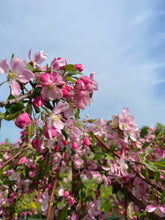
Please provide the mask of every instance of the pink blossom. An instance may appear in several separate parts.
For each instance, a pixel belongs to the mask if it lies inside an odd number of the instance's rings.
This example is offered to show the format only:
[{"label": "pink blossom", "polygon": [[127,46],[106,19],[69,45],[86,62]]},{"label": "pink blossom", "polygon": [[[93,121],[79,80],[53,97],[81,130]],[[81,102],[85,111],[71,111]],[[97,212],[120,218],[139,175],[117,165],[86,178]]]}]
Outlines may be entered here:
[{"label": "pink blossom", "polygon": [[26,157],[22,157],[21,159],[20,157],[19,164],[23,165],[21,164],[23,164],[27,161]]},{"label": "pink blossom", "polygon": [[77,142],[73,142],[72,144],[72,148],[75,152],[76,151],[80,149]]},{"label": "pink blossom", "polygon": [[53,71],[54,71],[65,68],[67,64],[66,59],[62,58],[58,57],[60,58],[55,58],[51,63],[51,67]]},{"label": "pink blossom", "polygon": [[32,78],[33,80],[34,75],[31,71],[26,69],[26,60],[18,57],[14,58],[13,57],[10,61],[10,65],[11,67],[9,70],[9,66],[6,59],[2,60],[0,60],[0,73],[8,73],[7,76],[7,78],[9,82],[12,92],[13,95],[15,96],[19,96],[20,94],[20,86],[18,82],[16,81],[18,81],[25,84],[26,83],[28,83]]},{"label": "pink blossom", "polygon": [[72,212],[71,215],[72,216],[68,219],[71,220],[78,220],[78,215],[76,215],[76,214]]},{"label": "pink blossom", "polygon": [[44,73],[40,75],[39,78],[39,82],[42,86],[51,87],[54,81],[52,74],[48,73]]},{"label": "pink blossom", "polygon": [[30,117],[29,117],[28,113],[24,112],[26,113],[23,113],[20,115],[19,116],[15,121],[15,125],[20,128],[22,129],[23,128],[26,126],[30,125],[31,123]]},{"label": "pink blossom", "polygon": [[63,97],[67,99],[71,98],[71,93],[72,89],[71,86],[65,85],[64,86],[63,90],[62,88]]},{"label": "pink blossom", "polygon": [[150,205],[146,206],[146,209],[145,210],[150,213],[153,212],[157,211],[160,215],[165,214],[165,207],[163,206]]},{"label": "pink blossom", "polygon": [[35,108],[43,106],[44,102],[44,99],[40,96],[38,96],[34,98],[33,103],[34,107],[37,107]]},{"label": "pink blossom", "polygon": [[75,202],[74,198],[72,197],[71,196],[68,200],[68,204],[71,206],[73,206]]},{"label": "pink blossom", "polygon": [[29,177],[34,178],[36,176],[36,172],[34,171],[30,171],[29,173]]},{"label": "pink blossom", "polygon": [[50,128],[47,127],[44,131],[44,135],[47,139],[51,139],[56,137],[57,132],[55,127],[53,126]]},{"label": "pink blossom", "polygon": [[86,136],[83,140],[82,144],[86,146],[89,146],[90,144],[90,139],[87,137]]},{"label": "pink blossom", "polygon": [[32,140],[32,147],[38,151],[41,151],[41,146],[42,142],[38,135]]},{"label": "pink blossom", "polygon": [[63,97],[62,89],[58,88],[59,87],[51,86],[53,87],[50,87],[46,88],[48,87],[43,87],[41,93],[42,97],[44,100],[48,100],[52,101],[56,99],[59,99]]},{"label": "pink blossom", "polygon": [[75,154],[72,158],[74,165],[75,168],[79,169],[81,165],[82,165],[84,161],[77,155],[79,154]]},{"label": "pink blossom", "polygon": [[96,200],[89,202],[88,207],[88,213],[92,220],[93,219],[95,218],[93,217],[100,215],[101,213],[102,212],[98,210],[99,205],[99,203],[100,205],[99,200],[94,199]]},{"label": "pink blossom", "polygon": [[74,66],[75,70],[79,70],[77,71],[81,72],[83,71],[83,67],[82,64],[75,64]]}]

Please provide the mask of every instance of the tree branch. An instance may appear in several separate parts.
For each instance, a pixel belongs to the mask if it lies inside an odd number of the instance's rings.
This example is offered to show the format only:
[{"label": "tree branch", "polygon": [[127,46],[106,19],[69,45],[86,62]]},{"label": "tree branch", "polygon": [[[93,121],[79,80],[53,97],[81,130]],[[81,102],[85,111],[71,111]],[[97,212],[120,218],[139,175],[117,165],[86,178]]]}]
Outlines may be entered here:
[{"label": "tree branch", "polygon": [[30,98],[31,96],[31,94],[27,94],[20,96],[13,99],[0,102],[0,106],[1,108],[7,105],[8,105],[20,102],[21,101],[26,98]]}]

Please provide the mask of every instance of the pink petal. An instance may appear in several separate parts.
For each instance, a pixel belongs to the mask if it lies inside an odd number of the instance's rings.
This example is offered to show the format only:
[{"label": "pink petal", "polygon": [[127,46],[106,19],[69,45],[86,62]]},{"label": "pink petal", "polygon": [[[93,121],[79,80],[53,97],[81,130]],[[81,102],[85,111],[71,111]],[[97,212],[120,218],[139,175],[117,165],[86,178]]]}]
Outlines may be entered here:
[{"label": "pink petal", "polygon": [[19,83],[15,82],[17,81],[12,80],[11,82],[10,80],[10,86],[12,91],[12,95],[16,97],[20,95],[20,87]]},{"label": "pink petal", "polygon": [[2,59],[1,61],[0,59],[0,73],[2,73],[3,74],[8,72],[9,70],[9,68],[8,63],[6,59]]},{"label": "pink petal", "polygon": [[44,62],[47,58],[47,56],[44,51],[41,51],[37,52],[34,56],[34,62],[37,62],[35,63],[40,64]]},{"label": "pink petal", "polygon": [[28,83],[32,78],[33,80],[34,74],[29,70],[28,70],[24,69],[21,73],[17,75],[17,79],[22,83]]},{"label": "pink petal", "polygon": [[10,65],[13,71],[16,72],[20,73],[21,72],[25,69],[26,64],[26,60],[24,59],[22,59],[18,57],[14,58],[13,57],[10,61]]},{"label": "pink petal", "polygon": [[30,48],[28,55],[30,62],[32,60],[31,57],[31,50]]},{"label": "pink petal", "polygon": [[159,207],[160,211],[164,214],[165,214],[165,207],[161,207],[163,206]]},{"label": "pink petal", "polygon": [[154,212],[156,209],[156,207],[152,205],[148,205],[145,210],[145,211],[150,212]]}]

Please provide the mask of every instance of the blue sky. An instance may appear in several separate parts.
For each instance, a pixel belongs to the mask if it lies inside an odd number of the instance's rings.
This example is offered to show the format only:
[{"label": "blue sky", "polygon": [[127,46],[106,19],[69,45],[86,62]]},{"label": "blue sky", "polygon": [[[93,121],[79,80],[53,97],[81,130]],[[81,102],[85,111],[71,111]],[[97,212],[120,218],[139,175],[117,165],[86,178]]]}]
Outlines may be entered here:
[{"label": "blue sky", "polygon": [[[82,63],[84,67],[84,73],[88,75],[92,72],[97,72],[95,77],[99,84],[99,90],[94,94],[94,101],[81,115],[89,114],[91,118],[97,118],[110,119],[113,114],[121,113],[123,106],[130,108],[130,113],[134,115],[136,122],[140,127],[144,125],[155,126],[158,121],[165,125],[165,55],[164,51],[165,43],[165,30],[164,26],[165,18],[165,2],[162,0],[101,0],[65,0],[61,1],[51,0],[31,0],[25,1],[19,0],[15,1],[9,0],[1,1],[0,26],[0,59],[5,58],[9,59],[13,53],[17,56],[27,58],[29,49],[32,48],[32,54],[43,49],[48,55],[48,62],[57,57],[62,57],[66,58],[68,63]],[[7,137],[13,140],[18,137],[18,131],[12,123],[3,122],[0,134],[0,141]],[[0,100],[4,100],[7,96],[7,88],[4,86],[0,88]],[[1,75],[0,82],[4,79]]]}]

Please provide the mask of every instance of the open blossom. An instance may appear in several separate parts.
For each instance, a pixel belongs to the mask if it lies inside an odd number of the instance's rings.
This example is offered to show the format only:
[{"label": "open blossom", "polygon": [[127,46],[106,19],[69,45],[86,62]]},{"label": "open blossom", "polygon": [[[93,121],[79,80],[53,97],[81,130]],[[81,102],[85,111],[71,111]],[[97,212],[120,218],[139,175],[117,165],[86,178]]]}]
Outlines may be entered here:
[{"label": "open blossom", "polygon": [[21,159],[20,157],[19,164],[21,164],[21,165],[25,163],[26,163],[27,160],[26,157],[22,157]]},{"label": "open blossom", "polygon": [[29,81],[33,79],[34,75],[31,71],[26,69],[26,60],[18,57],[14,58],[13,57],[10,61],[10,69],[8,63],[6,59],[0,60],[0,73],[5,74],[3,73],[7,73],[7,78],[9,82],[11,88],[12,94],[12,95],[17,96],[21,95],[20,94],[20,84],[16,81],[18,81],[25,84],[29,82]]},{"label": "open blossom", "polygon": [[27,126],[31,124],[31,120],[28,114],[29,113],[24,112],[26,113],[24,113],[20,115],[19,116],[15,121],[15,125],[20,128],[22,129],[23,128],[26,126]]},{"label": "open blossom", "polygon": [[44,100],[49,100],[53,101],[53,100],[62,98],[63,96],[63,94],[62,89],[64,85],[65,87],[65,83],[62,79],[62,78],[58,72],[53,72],[52,74],[46,73],[43,74],[39,76],[39,81],[42,86],[42,88],[41,95]]}]

